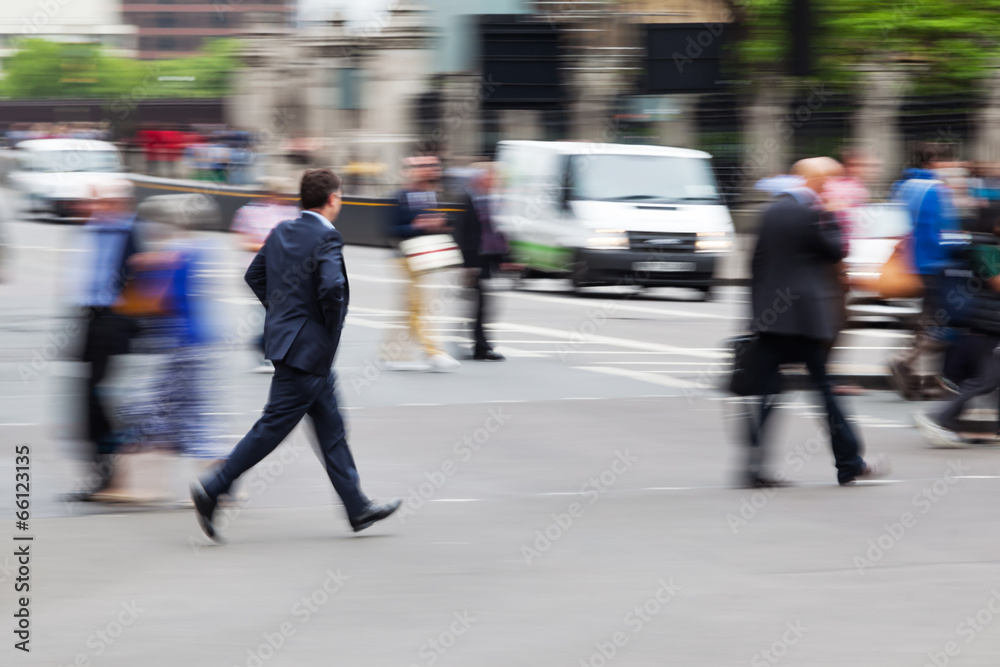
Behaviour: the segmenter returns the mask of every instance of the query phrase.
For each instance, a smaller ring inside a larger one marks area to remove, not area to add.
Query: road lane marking
[[[600,344],[650,352],[678,354],[694,357],[710,359],[724,358],[728,354],[721,352],[709,352],[698,349],[675,346],[600,335],[594,335],[584,336],[576,332],[529,325],[506,323],[497,323],[496,327],[502,330],[513,331],[520,333],[538,335],[558,339],[568,344],[575,345],[574,336],[580,336],[580,345],[589,344]]]
[[[611,367],[592,367],[585,366],[581,367],[574,367],[574,369],[600,373],[626,378],[657,385],[685,389],[700,387],[698,383],[669,376],[654,375],[637,371],[633,371]]]
[[[592,309],[602,307],[597,305],[602,301],[610,301],[611,305],[603,309],[610,313],[617,311],[685,317],[700,319],[711,319],[732,321],[748,319],[743,316],[728,315],[662,308],[617,303],[620,300],[610,299],[581,299],[573,297],[558,297],[516,292],[498,292],[497,295],[511,298],[549,303],[557,303]]]

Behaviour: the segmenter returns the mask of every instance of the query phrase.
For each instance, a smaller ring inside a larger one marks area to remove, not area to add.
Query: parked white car
[[[122,161],[118,150],[114,145],[104,141],[73,139],[38,139],[21,142],[11,151],[15,159],[15,166],[8,176],[9,183],[23,198],[23,207],[29,216],[63,220],[78,220],[87,215],[83,205],[92,195],[95,187],[124,178]]]

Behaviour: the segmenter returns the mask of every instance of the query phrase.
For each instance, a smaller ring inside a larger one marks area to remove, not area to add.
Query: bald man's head
[[[824,184],[828,178],[837,177],[843,174],[843,166],[834,159],[827,157],[817,157],[800,160],[794,164],[791,171],[792,175],[798,176],[804,180],[804,186],[818,194],[822,192]]]

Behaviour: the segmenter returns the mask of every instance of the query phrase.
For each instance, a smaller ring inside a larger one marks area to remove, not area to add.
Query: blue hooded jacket
[[[909,169],[904,172],[904,179],[896,183],[893,189],[893,198],[907,208],[913,223],[912,231],[914,263],[918,273],[925,276],[938,274],[948,260],[948,254],[941,237],[943,232],[958,231],[958,220],[951,196],[945,185],[937,180],[933,171],[922,169]]]

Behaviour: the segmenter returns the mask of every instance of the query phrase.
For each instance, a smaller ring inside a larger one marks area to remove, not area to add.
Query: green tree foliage
[[[961,92],[970,90],[1000,64],[1000,0],[890,0],[886,3],[867,0],[812,1],[815,25],[812,42],[816,76],[827,81],[849,85],[856,82],[859,69],[864,66],[899,67],[911,72],[918,92]],[[786,72],[791,35],[789,15],[791,0],[731,0],[734,14],[743,22],[742,38],[736,48],[738,60],[744,73]]]
[[[13,98],[155,99],[159,98],[222,97],[228,94],[231,74],[240,66],[238,55],[239,43],[235,40],[216,40],[211,42],[197,55],[169,60],[145,61],[116,57],[108,54],[96,45],[60,43],[39,39],[30,39],[20,43],[20,50],[3,63],[4,78],[0,83],[0,96]]]

